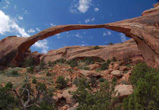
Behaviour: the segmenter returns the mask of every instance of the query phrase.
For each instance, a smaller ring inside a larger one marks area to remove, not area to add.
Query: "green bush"
[[[19,72],[16,70],[12,69],[7,71],[6,71],[4,75],[8,76],[9,77],[15,77],[20,76]]]
[[[107,80],[106,79],[102,77],[99,79],[99,82],[103,82]]]
[[[13,109],[14,102],[14,98],[12,94],[11,93],[10,89],[7,88],[11,85],[9,84],[5,87],[0,86],[0,110],[9,110]]]
[[[115,98],[110,97],[115,93],[114,90],[114,84],[111,84],[107,81],[105,81],[105,82],[101,84],[100,90],[96,91],[98,92],[92,93],[91,94],[91,90],[90,92],[87,86],[84,85],[86,84],[82,82],[86,82],[82,79],[79,85],[77,90],[71,94],[73,94],[73,99],[74,97],[75,101],[79,103],[78,108],[77,106],[77,110],[121,110],[120,107],[121,106],[115,105],[117,106],[113,106],[114,102],[115,102],[118,100]],[[110,86],[111,85],[113,86]]]
[[[35,78],[33,78],[32,83],[35,84],[37,83],[37,79]]]
[[[118,61],[117,60],[116,57],[113,57],[112,60],[114,62]]]
[[[66,61],[66,60],[62,58],[57,60],[53,62],[52,63],[52,64],[65,63]]]
[[[47,72],[46,76],[51,76],[53,75],[49,72]]]
[[[31,73],[32,75],[34,72],[34,70],[35,66],[29,66],[31,67],[27,67],[27,72]]]
[[[104,63],[100,66],[100,70],[104,70],[108,69],[109,64],[108,63]]]
[[[78,66],[78,63],[76,59],[68,61],[67,62],[72,68]]]
[[[144,63],[140,63],[135,66],[133,68],[132,74],[129,79],[131,83],[131,84],[136,85],[138,80],[141,78],[144,78],[146,73],[148,73],[152,71],[153,69],[149,67]]]
[[[134,93],[127,98],[125,98],[123,104],[124,110],[158,110],[159,106],[159,79],[159,70],[155,69],[152,68],[147,66],[146,64],[140,63],[141,64],[137,64],[133,69],[132,76],[131,74],[130,80],[134,86]]]
[[[41,68],[39,69],[45,69],[46,63],[42,60],[40,63],[39,67]]]
[[[100,49],[100,47],[98,46],[94,46],[93,49]]]
[[[59,76],[56,81],[56,88],[62,89],[66,87],[67,86],[67,82],[63,76]]]

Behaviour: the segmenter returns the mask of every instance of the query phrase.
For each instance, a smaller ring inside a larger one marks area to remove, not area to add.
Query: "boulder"
[[[118,97],[120,98],[118,99],[121,99],[130,95],[133,93],[133,86],[131,85],[118,85],[116,86],[115,87],[115,91],[117,92],[115,96]]]
[[[73,103],[72,102],[72,94],[71,96],[70,92],[74,92],[78,89],[76,88],[78,87],[74,86],[70,88],[63,91],[62,96],[62,97],[66,99],[66,103],[69,104]]]
[[[123,76],[123,72],[119,70],[114,70],[110,73],[114,76],[117,77],[122,77]]]
[[[96,63],[97,64],[92,64],[88,66],[90,69],[90,70],[94,70],[100,67],[100,65]]]
[[[128,70],[127,66],[120,66],[119,69],[121,71],[123,71]]]
[[[118,70],[120,65],[118,63],[114,63],[113,70]]]
[[[94,71],[86,70],[80,70],[80,73],[86,77],[93,77],[91,76],[96,77],[100,77],[101,75],[101,74]]]

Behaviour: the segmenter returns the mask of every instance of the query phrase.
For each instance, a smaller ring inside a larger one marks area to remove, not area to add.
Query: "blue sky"
[[[143,11],[153,7],[152,5],[156,3],[157,0],[1,0],[0,5],[0,40],[8,36],[16,35],[20,37],[27,37],[35,34],[42,30],[56,25],[71,24],[101,24],[113,22],[140,16]],[[82,30],[65,32],[51,37],[41,41],[37,43],[31,47],[32,51],[38,51],[44,53],[50,50],[60,48],[66,46],[78,45],[82,46],[97,45],[107,45],[112,42],[113,43],[117,43],[122,42],[129,39],[124,34],[104,29],[91,29],[87,30]]]

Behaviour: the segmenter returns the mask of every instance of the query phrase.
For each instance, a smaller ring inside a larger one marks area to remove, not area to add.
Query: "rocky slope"
[[[158,20],[159,14],[159,7],[157,4],[156,7],[152,9],[145,11],[142,15],[142,16],[131,19],[121,21],[107,24],[97,25],[65,25],[55,26],[42,31],[30,37],[26,38],[22,37],[20,38],[15,36],[11,37],[8,37],[0,41],[0,47],[4,47],[0,49],[0,65],[5,65],[11,62],[13,64],[19,65],[19,64],[24,58],[26,52],[28,51],[29,47],[39,40],[41,40],[59,33],[67,31],[82,29],[101,28],[111,29],[112,30],[124,33],[127,36],[133,38],[137,44],[138,47],[147,64],[153,67],[158,67],[159,65],[159,18]]]

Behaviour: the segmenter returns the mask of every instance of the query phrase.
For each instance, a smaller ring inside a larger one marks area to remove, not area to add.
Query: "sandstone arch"
[[[13,37],[8,37],[0,41],[0,65],[2,65],[5,63],[10,63],[7,61],[5,61],[9,59],[8,58],[7,56],[11,54],[11,56],[10,60],[18,65],[18,61],[19,63],[23,58],[25,53],[29,48],[31,46],[36,42],[43,39],[47,38],[56,34],[67,31],[83,29],[100,28],[105,28],[124,33],[128,37],[130,37],[134,39],[138,46],[138,47],[142,54],[147,64],[154,67],[159,67],[159,6],[152,9],[148,10],[143,13],[143,16],[138,17],[131,19],[121,21],[107,24],[95,25],[62,25],[51,27],[40,32],[34,35],[27,38],[12,36]]]

